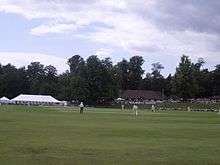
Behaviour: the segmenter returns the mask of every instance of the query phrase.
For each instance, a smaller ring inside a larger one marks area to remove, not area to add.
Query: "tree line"
[[[176,69],[175,74],[164,77],[160,72],[165,68],[158,62],[152,64],[152,72],[144,74],[146,73],[143,69],[144,59],[140,56],[133,56],[128,60],[124,59],[116,64],[114,66],[110,58],[100,59],[97,56],[93,55],[84,60],[80,55],[75,55],[68,60],[69,69],[64,73],[58,75],[57,70],[53,65],[45,66],[39,62],[33,62],[26,67],[17,68],[10,64],[4,65],[0,65],[0,96],[4,96],[12,98],[22,93],[29,94],[34,94],[51,95],[61,100],[72,101],[72,100],[85,101],[89,104],[93,104],[118,97],[120,91],[127,90],[151,90],[164,92],[165,95],[169,97],[177,96],[184,99],[197,98],[205,98],[220,95],[220,65],[217,65],[214,70],[210,71],[203,67],[205,63],[204,59],[199,58],[197,62],[193,63],[188,56],[183,55]]]

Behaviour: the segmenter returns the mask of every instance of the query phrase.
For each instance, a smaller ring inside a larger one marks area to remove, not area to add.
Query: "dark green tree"
[[[193,77],[197,87],[197,92],[196,92],[194,97],[198,98],[209,97],[211,96],[212,92],[211,82],[211,77],[210,73],[207,69],[203,69],[203,64],[204,66],[205,62],[203,58],[199,58],[197,62],[196,63],[192,65],[193,69]]]
[[[66,73],[62,73],[62,74],[58,76],[58,80],[57,87],[58,91],[57,98],[61,99],[59,100],[71,101],[73,100],[71,96],[72,92],[71,93],[70,81],[71,77],[69,71],[64,72]]]
[[[172,76],[170,73],[167,78],[165,80],[165,85],[164,92],[165,96],[169,96],[168,97],[172,95]]]
[[[98,57],[93,55],[94,56],[90,56],[87,60],[87,79],[89,91],[89,99],[90,103],[94,104],[99,100],[108,97],[109,85],[110,84],[109,79],[110,79],[108,70],[107,69],[103,63]]]
[[[117,66],[116,64],[114,68],[115,72],[115,77],[117,81],[118,87],[121,90],[127,90],[128,88],[128,83],[129,67],[129,62],[127,60],[123,59],[121,62],[117,63]]]
[[[194,98],[197,94],[198,90],[198,86],[193,76],[194,68],[192,63],[188,56],[183,55],[181,58],[181,60],[178,67],[177,66],[176,72],[173,79],[172,84],[172,92],[185,100],[190,98]]]
[[[32,62],[27,68],[27,72],[28,80],[30,84],[30,93],[35,94],[42,94],[42,92],[41,87],[42,87],[45,75],[44,65],[43,65],[39,62]]]
[[[68,83],[68,86],[69,92],[67,92],[68,97],[69,96],[68,100],[83,101],[87,100],[88,94],[88,86],[86,68],[86,64],[84,60],[81,56],[77,55],[75,55],[68,60],[68,64],[70,68],[70,74],[68,75],[69,77],[67,80],[65,77],[64,81],[67,81],[64,83]]]
[[[144,74],[144,70],[142,68],[143,63],[144,65],[144,61],[143,57],[139,56],[134,56],[130,59],[129,63],[128,80],[128,88],[131,89],[135,90],[140,89],[142,80],[142,75]]]
[[[151,73],[147,73],[144,79],[142,80],[141,87],[142,90],[152,90],[152,74]]]
[[[157,91],[161,91],[162,92],[164,90],[165,86],[165,80],[161,73],[161,70],[165,68],[158,62],[157,63],[153,63],[152,65],[151,82],[151,90]]]
[[[12,98],[23,92],[28,92],[28,87],[26,73],[25,68],[20,68],[18,69],[14,66],[10,64],[6,65],[1,67],[0,85],[1,96],[5,96],[11,98]]]
[[[218,65],[214,68],[216,69],[212,72],[212,79],[213,93],[214,96],[219,96],[220,94],[220,65]]]
[[[58,81],[57,70],[54,66],[50,65],[44,68],[44,72],[42,80],[42,83],[40,89],[40,93],[43,94],[48,95],[57,96],[58,92],[58,88],[57,87]]]
[[[70,68],[70,73],[73,75],[81,75],[81,77],[83,73],[84,75],[85,67],[85,63],[84,59],[80,56],[79,55],[75,55],[68,60],[68,64]]]

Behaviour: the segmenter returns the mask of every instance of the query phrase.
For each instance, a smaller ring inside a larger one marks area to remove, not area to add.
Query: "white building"
[[[0,104],[9,104],[10,102],[10,101],[7,97],[3,97],[1,98],[0,99]]]
[[[48,105],[46,106],[52,105],[50,106],[55,105],[63,105],[63,102],[60,101],[56,99],[51,96],[47,95],[30,95],[22,94],[18,96],[11,100],[12,102],[12,103],[16,104],[29,105]]]

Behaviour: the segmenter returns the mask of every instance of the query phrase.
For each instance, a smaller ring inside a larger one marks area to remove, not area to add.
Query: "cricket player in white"
[[[191,110],[191,108],[189,107],[187,107],[187,111],[190,112]]]
[[[154,111],[155,113],[155,105],[152,105],[151,109],[153,113]]]
[[[82,101],[79,106],[80,108],[80,113],[82,114],[84,109],[84,105]]]
[[[123,104],[121,104],[121,109],[124,110],[125,110],[125,105]]]
[[[133,105],[133,109],[135,112],[136,117],[138,114],[138,106],[137,105]]]

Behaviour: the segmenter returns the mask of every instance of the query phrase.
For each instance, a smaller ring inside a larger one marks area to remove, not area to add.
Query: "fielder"
[[[135,113],[136,117],[138,114],[138,106],[137,105],[133,105],[133,109]]]
[[[82,114],[84,109],[84,105],[82,101],[79,106],[80,108],[80,114]]]

